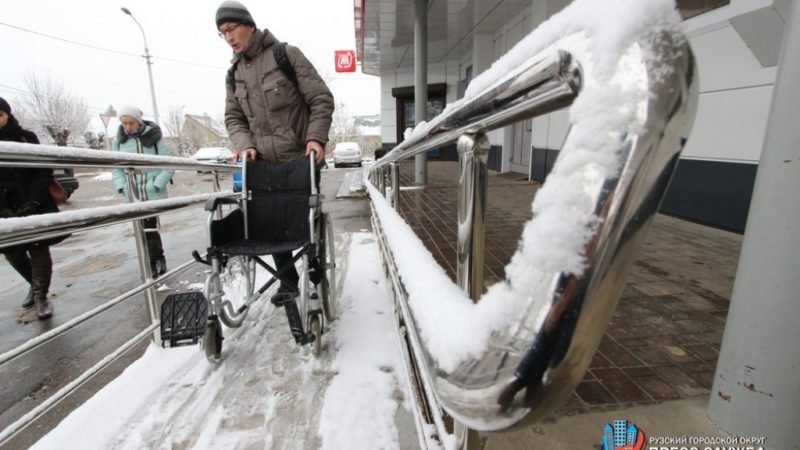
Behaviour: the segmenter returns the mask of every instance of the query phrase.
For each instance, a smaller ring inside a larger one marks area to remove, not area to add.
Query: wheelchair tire
[[[213,363],[218,363],[221,359],[221,353],[223,337],[222,334],[222,329],[218,319],[215,315],[213,318],[209,318],[206,323],[205,332],[203,340],[203,347],[207,360]]]
[[[329,322],[335,320],[336,316],[336,293],[334,237],[332,223],[329,214],[323,213],[321,217],[320,242],[320,266],[323,273],[322,279],[320,283],[322,305],[325,317]]]
[[[322,328],[321,319],[319,314],[314,314],[309,320],[309,332],[316,338],[312,344],[312,353],[315,357],[319,356],[321,352],[322,340]]]

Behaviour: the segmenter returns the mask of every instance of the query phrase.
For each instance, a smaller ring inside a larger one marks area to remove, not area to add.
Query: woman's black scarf
[[[10,141],[23,142],[23,128],[19,124],[17,120],[13,115],[9,114],[7,125],[0,129],[0,141]]]
[[[144,147],[155,147],[155,145],[162,137],[162,131],[158,125],[149,121],[143,121],[143,126],[150,126],[150,129],[140,134],[138,137]],[[124,126],[120,125],[117,134],[117,139],[120,144],[127,142],[127,140],[136,136],[129,136],[125,131]]]

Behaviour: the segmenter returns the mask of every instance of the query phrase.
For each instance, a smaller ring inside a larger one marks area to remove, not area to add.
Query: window
[[[677,7],[680,12],[682,17],[684,20],[704,13],[717,8],[730,4],[730,0],[677,0]]]
[[[413,86],[393,88],[391,93],[396,100],[397,134],[397,143],[404,141],[404,132],[406,128],[415,126],[415,111],[414,90]],[[427,122],[440,113],[446,105],[446,93],[447,87],[445,83],[428,84]]]

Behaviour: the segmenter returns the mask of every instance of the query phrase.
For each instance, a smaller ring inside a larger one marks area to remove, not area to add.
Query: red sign
[[[336,72],[355,72],[356,68],[356,56],[355,51],[351,50],[335,50],[335,68]]]

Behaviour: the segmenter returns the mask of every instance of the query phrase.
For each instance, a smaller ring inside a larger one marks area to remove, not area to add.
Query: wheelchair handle
[[[311,194],[314,195],[318,194],[316,180],[316,162],[317,150],[312,149],[310,153],[310,168],[311,190]]]

